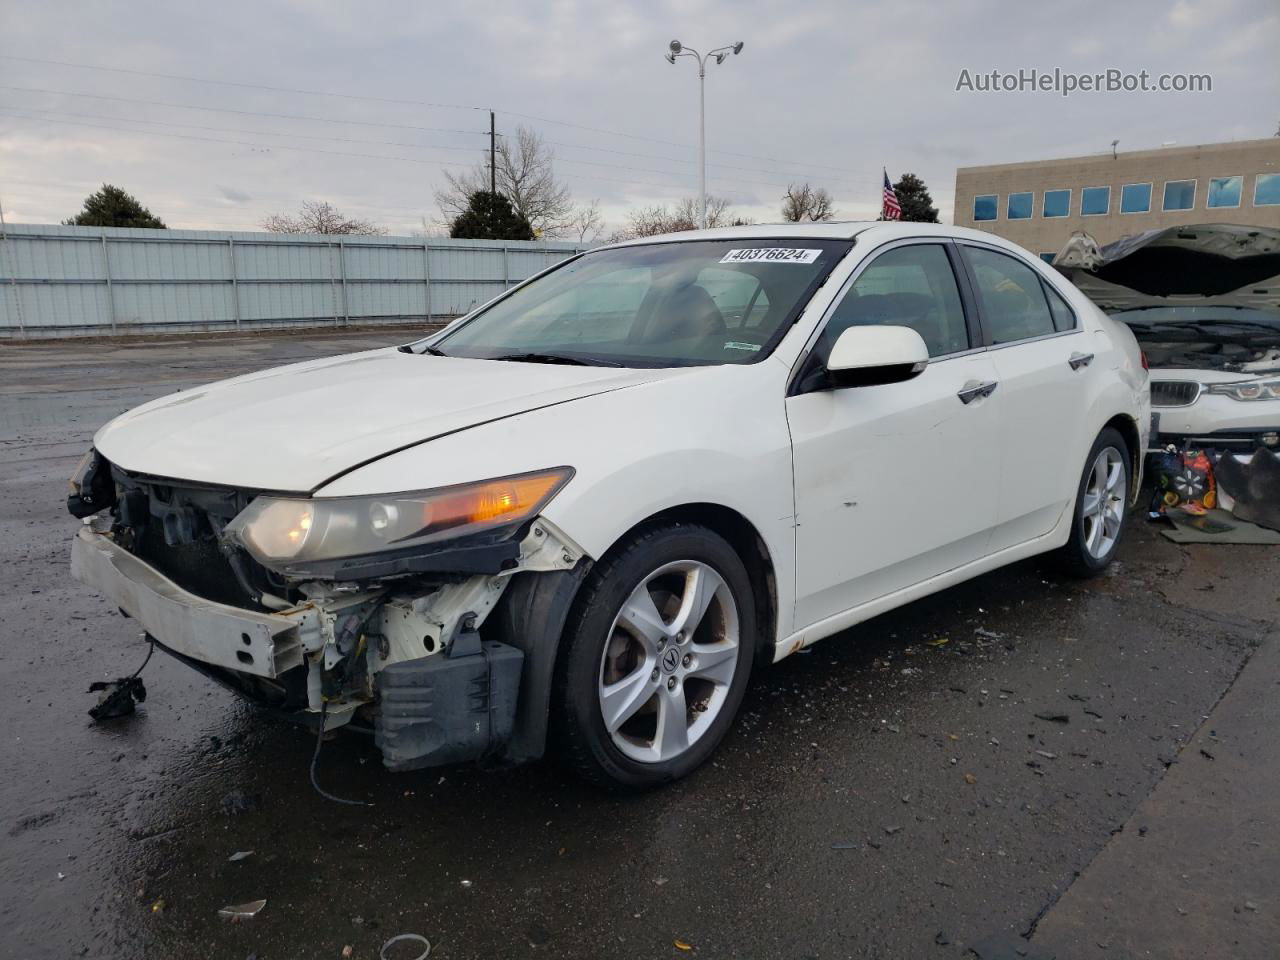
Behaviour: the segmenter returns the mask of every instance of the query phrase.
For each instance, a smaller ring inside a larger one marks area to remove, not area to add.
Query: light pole
[[[713,49],[705,55],[701,55],[695,50],[685,47],[679,40],[672,40],[665,58],[670,64],[674,64],[677,57],[686,56],[694,58],[698,65],[699,87],[699,228],[706,228],[706,179],[705,156],[705,70],[707,61],[714,57],[716,64],[722,64],[731,54],[736,55],[742,51],[744,44],[740,41],[728,46]]]

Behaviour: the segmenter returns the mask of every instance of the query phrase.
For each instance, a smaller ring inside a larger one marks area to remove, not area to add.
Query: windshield
[[[852,241],[747,239],[660,243],[603,250],[580,257],[523,286],[434,342],[434,350],[449,356],[636,367],[660,367],[751,363],[768,355],[835,264],[849,249]]]

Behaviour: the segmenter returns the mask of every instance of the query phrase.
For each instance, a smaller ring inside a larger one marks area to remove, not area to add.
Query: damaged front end
[[[529,721],[535,735],[513,746],[520,711],[546,705],[528,685],[548,671],[526,669],[525,658],[549,630],[557,635],[561,619],[515,627],[509,614],[484,627],[514,582],[537,579],[536,594],[578,583],[589,561],[578,546],[538,513],[572,476],[572,469],[559,468],[449,488],[375,497],[325,499],[189,483],[128,473],[91,451],[73,478],[67,508],[86,521],[72,547],[73,576],[104,594],[163,648],[238,693],[290,716],[331,728],[346,724],[372,731],[388,768],[400,770],[485,758],[529,759],[541,752],[539,718]],[[531,594],[528,582],[517,593],[524,603]]]

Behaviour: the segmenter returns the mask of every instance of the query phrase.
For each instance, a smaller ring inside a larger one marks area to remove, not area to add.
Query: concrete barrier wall
[[[520,281],[586,248],[569,243],[335,236],[80,227],[18,224],[8,226],[0,236],[0,338],[272,329],[287,327],[360,325],[445,320],[464,313]]]

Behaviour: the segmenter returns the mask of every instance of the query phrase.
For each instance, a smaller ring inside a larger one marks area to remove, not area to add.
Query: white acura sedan
[[[911,222],[736,227],[641,240],[588,252],[540,274],[421,342],[259,372],[150,402],[103,426],[72,482],[69,509],[86,520],[73,545],[72,572],[136,620],[156,644],[243,695],[319,725],[371,728],[387,767],[398,770],[468,760],[523,761],[553,750],[592,782],[636,789],[682,777],[708,758],[732,724],[752,670],[899,605],[1033,554],[1055,551],[1069,572],[1095,574],[1113,559],[1149,432],[1148,376],[1134,336],[1033,256],[989,234]]]

